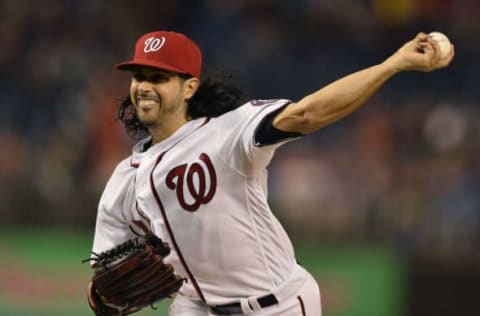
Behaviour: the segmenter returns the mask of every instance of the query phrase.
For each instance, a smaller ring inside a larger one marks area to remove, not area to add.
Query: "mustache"
[[[160,99],[156,94],[147,92],[139,91],[141,92],[136,93],[135,99],[138,101],[141,100],[151,100],[155,101],[160,102]]]

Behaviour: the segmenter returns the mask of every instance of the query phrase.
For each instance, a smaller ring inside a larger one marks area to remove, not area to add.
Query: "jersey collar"
[[[131,165],[138,167],[144,154],[152,155],[156,155],[161,153],[169,149],[181,141],[192,133],[199,128],[208,122],[208,118],[200,118],[193,120],[189,121],[182,126],[169,137],[162,141],[150,147],[145,150],[146,145],[153,139],[149,136],[135,144],[132,150],[132,154]]]

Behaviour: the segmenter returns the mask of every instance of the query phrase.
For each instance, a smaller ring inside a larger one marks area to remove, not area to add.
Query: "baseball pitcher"
[[[311,274],[296,262],[294,250],[287,234],[267,203],[267,168],[277,148],[342,118],[360,107],[391,77],[402,71],[431,71],[448,66],[454,57],[453,49],[447,57],[440,58],[439,46],[428,34],[420,33],[383,62],[348,75],[295,102],[285,99],[245,101],[239,90],[224,80],[206,79],[201,81],[202,55],[199,46],[185,35],[169,31],[157,31],[141,35],[136,44],[133,59],[117,65],[118,69],[130,72],[132,76],[129,97],[121,103],[119,114],[129,133],[144,137],[133,148],[132,155],[119,163],[108,182],[99,203],[91,262],[95,271],[88,288],[88,301],[96,315],[127,315],[167,297],[175,296],[169,311],[170,316],[221,315],[247,315],[320,316],[321,310],[319,286]]]

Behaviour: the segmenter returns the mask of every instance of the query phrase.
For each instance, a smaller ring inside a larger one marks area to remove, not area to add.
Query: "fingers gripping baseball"
[[[442,58],[442,51],[437,41],[435,40],[428,34],[421,32],[413,39],[405,44],[385,62],[391,63],[393,67],[399,71],[419,71],[428,72],[448,66],[453,59],[454,55],[454,49],[452,44],[450,51],[446,56]]]

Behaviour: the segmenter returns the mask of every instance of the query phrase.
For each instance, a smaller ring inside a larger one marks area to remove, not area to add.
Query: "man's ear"
[[[184,86],[184,98],[187,100],[191,99],[197,90],[200,84],[200,82],[198,78],[194,77],[186,80],[185,79]]]

